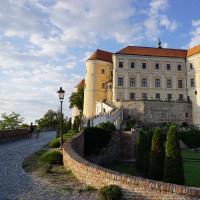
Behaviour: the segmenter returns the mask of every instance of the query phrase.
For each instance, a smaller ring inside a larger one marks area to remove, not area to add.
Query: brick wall
[[[9,141],[14,140],[25,138],[27,138],[29,133],[28,129],[18,129],[16,130],[10,130],[0,131],[0,142],[5,142]]]
[[[189,187],[156,181],[139,177],[131,176],[119,173],[102,167],[90,162],[86,160],[78,154],[74,148],[78,148],[79,150],[78,143],[82,144],[81,139],[84,135],[81,133],[73,138],[74,139],[69,140],[64,144],[63,155],[64,166],[71,169],[72,173],[77,177],[77,179],[86,184],[92,186],[96,188],[100,188],[103,186],[113,184],[120,186],[122,188],[124,197],[131,200],[132,199],[154,199],[158,200],[169,199],[177,200],[184,199],[190,199],[194,200],[200,199],[200,188]]]

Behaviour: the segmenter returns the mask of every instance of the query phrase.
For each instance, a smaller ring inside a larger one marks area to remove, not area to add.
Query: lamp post
[[[64,96],[65,92],[62,88],[61,86],[60,89],[57,91],[61,105],[61,110],[60,125],[60,146],[61,150],[63,146],[63,118],[62,109],[62,105],[64,98]]]

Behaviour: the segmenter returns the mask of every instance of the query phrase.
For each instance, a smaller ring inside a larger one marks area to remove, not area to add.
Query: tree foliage
[[[184,176],[183,163],[181,155],[179,142],[177,136],[177,132],[176,127],[175,125],[171,125],[168,130],[167,135],[166,145],[165,150],[165,160],[164,177],[164,181],[177,184],[184,184]]]
[[[21,115],[14,112],[13,112],[10,114],[3,113],[1,116],[0,125],[0,130],[11,130],[21,128],[21,125],[24,119],[21,116]]]
[[[83,108],[84,94],[84,87],[80,86],[79,86],[77,90],[77,92],[73,92],[69,98],[70,108],[76,107],[80,110],[81,114],[83,112]]]
[[[161,141],[161,132],[160,128],[155,128],[153,133],[151,149],[149,164],[149,176],[151,179],[158,180],[162,180],[163,178],[164,162],[164,158],[163,145]]]

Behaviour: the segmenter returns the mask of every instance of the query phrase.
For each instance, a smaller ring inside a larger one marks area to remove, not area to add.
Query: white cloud
[[[189,47],[192,47],[200,44],[200,19],[198,20],[193,20],[192,23],[192,28],[191,35],[192,37],[189,43]]]

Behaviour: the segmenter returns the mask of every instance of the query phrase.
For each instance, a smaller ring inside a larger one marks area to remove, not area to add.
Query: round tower
[[[107,84],[112,78],[112,53],[100,50],[97,50],[86,62],[86,71],[85,80],[84,101],[84,106],[83,113],[86,118],[90,118],[94,116],[95,116],[96,110],[96,102],[100,102],[107,101],[107,92],[108,88]]]

